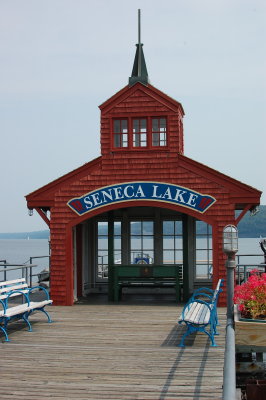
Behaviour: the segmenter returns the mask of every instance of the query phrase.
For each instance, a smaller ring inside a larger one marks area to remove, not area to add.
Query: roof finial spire
[[[141,11],[142,10],[138,9],[138,43],[140,46],[141,42]]]
[[[143,51],[142,47],[143,45],[141,42],[141,11],[142,10],[138,9],[138,44],[136,44],[137,49],[136,50],[135,58],[133,66],[131,78],[130,76],[129,81],[129,85],[131,86],[135,84],[136,82],[140,82],[146,85],[149,83],[147,70]]]
[[[138,46],[139,50],[141,46],[141,11],[142,10],[138,9]],[[142,75],[141,74],[141,60],[140,53],[139,51],[138,58],[138,76]]]

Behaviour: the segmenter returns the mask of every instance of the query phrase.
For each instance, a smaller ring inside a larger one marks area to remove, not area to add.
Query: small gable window
[[[113,148],[116,149],[128,148],[129,150],[138,149],[149,149],[163,147],[167,147],[167,119],[164,117],[156,117],[136,118],[130,118],[112,119],[112,138]]]
[[[166,146],[166,118],[152,118],[152,146]]]
[[[147,145],[147,120],[145,119],[133,119],[133,147],[146,147]]]
[[[116,148],[123,147],[128,147],[128,123],[127,119],[115,119],[113,122],[114,143],[114,147]]]

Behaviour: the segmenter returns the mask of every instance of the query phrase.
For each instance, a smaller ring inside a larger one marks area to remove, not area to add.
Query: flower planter
[[[266,347],[266,320],[255,320],[242,318],[236,304],[234,307],[235,335],[235,341],[236,345],[245,346],[253,346]]]
[[[247,399],[248,400],[265,400],[266,396],[266,380],[248,380],[246,387]]]

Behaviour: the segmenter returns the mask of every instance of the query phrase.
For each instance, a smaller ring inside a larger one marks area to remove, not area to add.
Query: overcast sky
[[[185,155],[262,191],[262,204],[266,204],[266,90],[265,86],[266,62],[266,0],[76,0],[0,0],[0,114],[1,160],[0,232],[27,231],[47,229],[46,225],[36,212],[29,218],[24,196],[100,155],[99,124],[100,115],[98,106],[126,85],[132,69],[137,39],[137,8],[142,10],[142,39],[147,67],[151,83],[156,87],[182,103],[186,115],[184,121]]]

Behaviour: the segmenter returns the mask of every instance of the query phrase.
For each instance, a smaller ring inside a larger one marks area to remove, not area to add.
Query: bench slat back
[[[21,292],[26,293],[27,293],[28,286],[25,280],[25,278],[21,278],[19,279],[2,282],[0,282],[0,298],[1,300],[5,299],[10,291],[20,290]],[[22,294],[20,293],[15,293],[10,296],[11,297],[18,296]]]
[[[221,288],[223,280],[219,278],[216,288],[213,290],[206,288],[201,288],[197,290],[192,296],[189,301],[185,306],[179,319],[179,321],[182,321],[194,324],[202,324],[208,323],[212,315],[216,314],[216,309],[218,297],[222,289]],[[204,296],[209,298],[209,300],[201,300],[196,297],[198,296]],[[204,293],[204,290],[209,293]]]
[[[180,320],[194,324],[208,324],[208,323],[210,319],[211,311],[211,307],[203,302],[201,302],[196,300],[186,305],[188,306],[183,310],[183,311],[179,319]]]
[[[21,283],[26,283],[25,278],[20,278],[18,279],[6,281],[0,281],[0,287],[11,286],[9,285]]]

